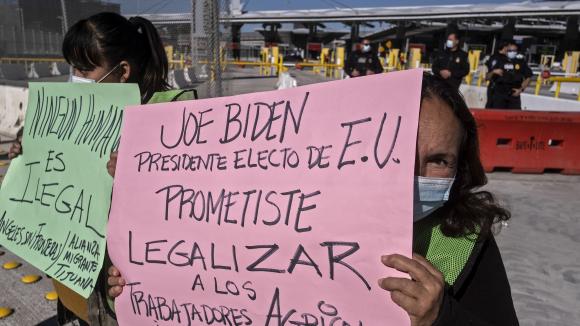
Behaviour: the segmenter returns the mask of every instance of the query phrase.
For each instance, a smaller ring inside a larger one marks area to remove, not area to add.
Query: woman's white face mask
[[[413,222],[416,222],[426,217],[436,210],[444,205],[448,201],[450,192],[455,178],[434,178],[417,176],[414,181]]]
[[[74,75],[75,74],[71,74],[69,78],[69,82],[76,83],[95,83],[96,81],[92,79],[88,78],[86,78]]]
[[[74,75],[72,72],[69,77],[69,82],[76,83],[99,83],[109,76],[112,73],[121,65],[119,64],[115,66],[108,72],[102,77],[99,80],[95,81],[94,79],[86,78]]]

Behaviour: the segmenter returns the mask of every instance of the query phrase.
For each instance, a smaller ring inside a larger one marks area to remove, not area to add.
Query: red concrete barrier
[[[566,113],[481,109],[472,109],[471,111],[477,122],[479,135],[481,159],[486,172],[491,172],[498,169],[509,170],[514,173],[542,173],[546,171],[555,171],[564,174],[580,174],[580,113]]]

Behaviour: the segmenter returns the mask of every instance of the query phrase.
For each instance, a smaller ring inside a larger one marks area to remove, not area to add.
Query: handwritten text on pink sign
[[[410,323],[407,314],[392,302],[388,293],[376,286],[379,278],[399,274],[381,264],[380,255],[395,253],[411,256],[413,170],[422,73],[418,71],[403,72],[313,85],[285,90],[195,101],[128,107],[125,112],[108,234],[109,251],[114,264],[119,267],[128,283],[115,305],[120,325],[169,324],[198,325],[403,325]]]

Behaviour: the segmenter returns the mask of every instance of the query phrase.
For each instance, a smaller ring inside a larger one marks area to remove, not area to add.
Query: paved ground
[[[517,175],[505,173],[494,173],[490,175],[489,189],[510,209],[513,215],[507,226],[503,228],[497,237],[507,271],[518,316],[522,325],[580,325],[580,206],[579,202],[580,186],[580,176],[565,176],[552,174],[538,175]]]
[[[0,325],[12,325],[16,326],[33,325],[57,325],[52,317],[56,314],[56,303],[50,302],[44,298],[46,292],[52,291],[52,286],[50,280],[29,264],[23,261],[18,257],[7,251],[4,247],[0,247],[0,266],[9,261],[17,261],[22,263],[21,267],[11,270],[5,270],[0,267],[0,307],[9,307],[14,309],[14,314],[4,320],[0,319]],[[20,282],[20,278],[28,274],[43,275],[43,278],[38,283],[26,285]],[[6,160],[0,160],[0,182],[5,174],[8,166]],[[6,143],[0,146],[0,157],[8,148]]]
[[[516,175],[508,173],[494,173],[489,175],[490,182],[486,189],[495,193],[500,201],[512,211],[513,217],[501,230],[497,237],[512,288],[513,297],[521,325],[578,325],[580,318],[580,206],[579,202],[580,186],[580,176],[564,176],[555,174],[533,175]],[[51,290],[50,280],[45,277],[38,283],[30,285],[23,284],[18,280],[24,275],[39,272],[25,262],[20,268],[10,271],[0,269],[0,305],[15,308],[15,314],[0,321],[0,325],[13,326],[44,325],[55,325],[56,303],[47,301],[44,297],[45,293]],[[231,79],[225,82],[224,95],[229,95],[274,89],[276,78],[253,78],[245,73],[230,74]],[[315,76],[308,72],[293,72],[297,79],[299,85],[323,81],[323,77]],[[0,248],[5,254],[0,256],[0,265],[10,260],[20,260],[4,248]],[[0,166],[0,175],[4,175],[6,166]],[[7,149],[5,145],[0,145],[0,152]]]
[[[244,68],[244,69],[232,67],[224,74],[224,80],[222,84],[223,88],[223,95],[228,96],[256,92],[275,90],[278,77],[274,76],[260,76],[258,68]],[[300,71],[292,69],[290,73],[292,77],[296,78],[298,85],[305,85],[314,83],[318,83],[331,80],[319,75],[314,74],[309,71]],[[207,84],[202,84],[197,87],[200,98],[204,98],[207,97]]]

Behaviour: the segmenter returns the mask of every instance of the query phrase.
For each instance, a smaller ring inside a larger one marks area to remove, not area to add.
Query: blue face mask
[[[455,178],[434,178],[417,176],[414,181],[413,221],[416,222],[426,217],[436,210],[444,205],[448,201],[450,192]]]

